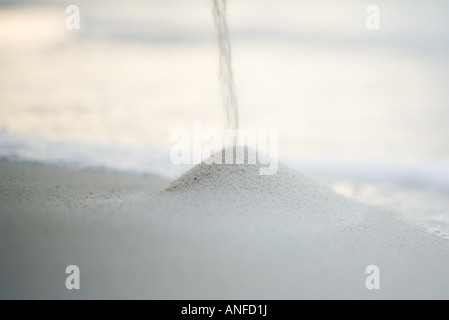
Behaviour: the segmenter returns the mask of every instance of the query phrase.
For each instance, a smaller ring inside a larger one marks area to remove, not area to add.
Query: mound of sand
[[[265,166],[252,157],[254,153],[239,148],[234,150],[228,149],[214,156],[222,159],[221,164],[213,163],[209,164],[201,163],[170,184],[160,195],[170,199],[167,203],[176,204],[181,211],[186,210],[211,216],[224,216],[264,218],[268,217],[298,223],[298,227],[306,224],[308,229],[317,229],[328,228],[337,229],[350,226],[361,221],[369,209],[355,202],[336,194],[331,189],[297,173],[289,168],[280,165],[276,174],[270,175],[260,175],[260,168]],[[225,164],[225,154],[230,151],[233,156],[233,164]],[[239,157],[245,159],[244,164],[234,164]]]
[[[448,241],[406,225],[383,213],[338,195],[326,187],[280,165],[277,175],[259,176],[260,165],[243,164],[237,165],[200,164],[160,191],[161,180],[154,177],[138,177],[108,172],[76,171],[70,169],[0,162],[1,182],[0,201],[0,298],[98,298],[241,299],[356,298],[449,298],[449,245]],[[65,287],[65,267],[74,264],[80,267],[82,289],[69,291]],[[380,268],[380,290],[368,290],[365,285],[367,277],[366,268],[374,264]]]
[[[152,212],[158,212],[184,226],[176,231],[177,235],[186,239],[191,246],[187,249],[197,260],[198,266],[202,271],[194,280],[211,282],[217,285],[207,290],[191,285],[196,297],[281,298],[373,298],[434,297],[449,296],[446,287],[449,283],[445,270],[449,264],[449,242],[407,225],[376,209],[363,205],[339,195],[328,188],[281,165],[276,175],[264,176],[259,175],[260,164],[203,164],[198,165],[173,182],[154,199]],[[369,265],[377,265],[382,273],[382,289],[371,291],[366,288],[365,281],[368,276],[365,272]],[[224,152],[215,156],[222,157],[224,163]]]

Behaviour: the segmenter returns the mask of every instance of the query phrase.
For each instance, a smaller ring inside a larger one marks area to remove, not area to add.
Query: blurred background
[[[235,77],[242,129],[278,129],[280,161],[330,186],[339,193],[383,208],[410,222],[415,223],[443,236],[449,235],[449,43],[449,5],[447,1],[387,0],[288,0],[270,1],[228,0],[229,24]],[[189,167],[172,165],[169,156],[171,146],[170,133],[179,127],[191,131],[193,121],[201,121],[204,129],[224,128],[225,118],[222,111],[218,83],[218,57],[210,0],[51,1],[31,0],[0,0],[0,157],[20,161],[34,161],[83,167],[96,167],[140,173],[157,173],[174,179]],[[365,25],[367,5],[377,5],[380,10],[380,30],[368,30]],[[80,30],[68,30],[65,25],[68,5],[77,5],[80,9]]]

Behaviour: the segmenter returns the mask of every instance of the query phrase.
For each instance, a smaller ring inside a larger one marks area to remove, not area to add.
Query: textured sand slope
[[[207,164],[202,163],[194,168],[172,183],[161,195],[171,199],[170,205],[180,205],[181,212],[186,205],[194,212],[203,213],[212,216],[256,217],[263,218],[270,217],[291,221],[301,221],[308,224],[307,228],[319,229],[324,228],[338,229],[350,226],[361,221],[367,212],[367,208],[336,194],[326,186],[317,183],[281,165],[276,174],[263,176],[259,174],[260,165],[246,164],[239,165]]]
[[[226,242],[226,246],[217,251],[218,258],[225,265],[216,265],[214,261],[208,261],[209,279],[220,281],[222,270],[233,270],[237,273],[233,278],[236,286],[230,290],[229,296],[257,297],[334,297],[374,298],[405,297],[448,297],[448,277],[445,270],[449,267],[449,249],[448,242],[404,224],[382,212],[338,195],[328,188],[301,175],[281,165],[277,174],[269,176],[259,176],[259,165],[212,165],[200,164],[172,183],[169,187],[158,195],[153,212],[163,211],[171,217],[188,225],[195,221],[195,228],[213,236],[217,246]],[[382,289],[378,291],[368,291],[365,286],[365,268],[372,264],[380,266],[382,277]],[[221,297],[217,290],[207,294]],[[209,239],[205,238],[208,243],[201,246],[213,246]]]
[[[161,191],[164,181],[155,177],[143,177],[104,172],[65,169],[26,164],[15,164],[0,161],[2,179],[0,191],[0,298],[222,298],[273,299],[322,298],[449,298],[448,287],[449,245],[447,241],[406,225],[380,212],[340,196],[329,189],[282,166],[275,176],[259,176],[258,165],[198,165]],[[77,264],[81,271],[81,289],[76,292],[65,290],[65,266]],[[373,264],[379,266],[381,273],[381,290],[368,291],[365,286],[365,267]]]

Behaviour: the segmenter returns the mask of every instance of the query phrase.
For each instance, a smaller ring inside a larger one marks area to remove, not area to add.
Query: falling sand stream
[[[226,128],[231,129],[239,129],[239,124],[238,109],[235,88],[232,69],[231,48],[228,35],[226,2],[228,0],[213,0],[213,6],[212,11],[216,29],[217,35],[219,54],[219,69],[220,91],[221,89],[223,107],[226,114]]]

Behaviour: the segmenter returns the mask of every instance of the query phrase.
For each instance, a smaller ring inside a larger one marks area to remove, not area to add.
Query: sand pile
[[[344,298],[449,298],[449,245],[448,241],[406,225],[383,213],[338,195],[326,187],[280,165],[277,175],[259,176],[259,165],[213,165],[200,164],[160,191],[161,180],[154,177],[139,177],[109,172],[95,172],[0,162],[2,176],[0,194],[0,298],[98,298],[253,299]],[[78,265],[81,273],[81,290],[69,291],[65,288],[65,267],[73,264]],[[368,276],[365,271],[370,264],[380,268],[380,290],[368,290],[364,284]]]
[[[404,224],[385,213],[338,195],[328,188],[281,165],[276,175],[264,176],[259,175],[260,164],[225,165],[203,163],[193,168],[171,184],[155,197],[151,212],[161,214],[182,227],[173,232],[185,241],[179,247],[193,259],[195,268],[199,268],[200,274],[190,269],[191,292],[195,297],[278,298],[349,298],[449,297],[449,293],[445,288],[449,283],[445,270],[449,265],[449,242]],[[377,265],[382,272],[382,289],[370,291],[365,287],[366,269],[370,265]],[[195,285],[203,281],[214,285],[206,289]],[[178,269],[188,269],[193,265],[181,264]],[[224,154],[217,154],[224,160]]]
[[[239,148],[235,150],[226,149],[233,154],[233,164],[225,164],[225,151],[215,155],[220,160],[220,164],[203,164],[198,165],[173,182],[161,195],[170,199],[169,203],[179,205],[181,211],[186,209],[213,216],[256,217],[254,218],[271,217],[276,219],[307,223],[307,228],[319,229],[326,228],[338,229],[350,226],[361,221],[369,209],[337,194],[327,187],[299,174],[288,168],[280,165],[276,174],[270,175],[260,175],[260,168],[267,166],[259,163],[251,151],[248,155],[248,150]],[[234,164],[239,157],[245,160],[244,164]]]

